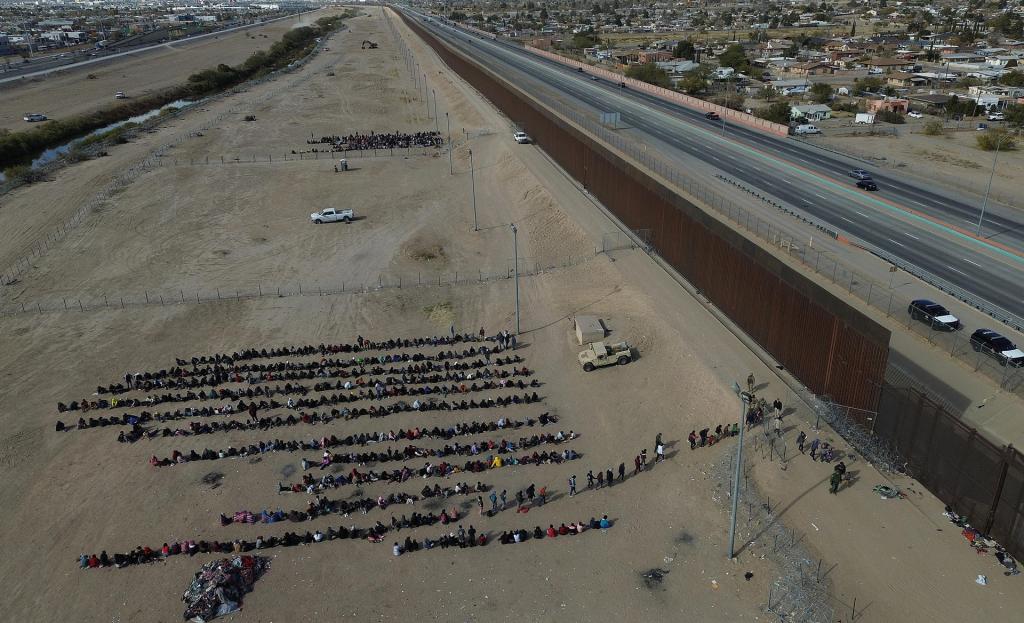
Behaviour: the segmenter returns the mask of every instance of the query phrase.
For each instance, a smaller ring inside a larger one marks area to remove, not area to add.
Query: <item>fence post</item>
[[[149,304],[148,289],[145,293],[146,303]]]
[[[220,293],[219,288],[217,288],[217,295],[218,301],[221,297],[221,295]]]
[[[67,302],[66,303],[66,298],[63,299],[64,309],[66,310],[68,309]]]
[[[124,302],[123,297],[120,297],[121,307],[123,310],[124,308]]]
[[[261,297],[262,297],[262,295],[261,284],[258,284],[258,296]]]
[[[180,290],[180,294],[182,303],[186,302],[184,300],[183,290]]]
[[[1002,462],[999,480],[995,491],[988,515],[985,522],[984,531],[986,534],[990,533],[995,521],[995,517],[1005,483],[1009,465],[1016,451],[1011,443],[1006,447]]]
[[[41,306],[37,301],[37,308],[40,315],[42,313]]]
[[[84,307],[82,303],[81,299],[79,299],[80,310],[83,312],[84,312]]]

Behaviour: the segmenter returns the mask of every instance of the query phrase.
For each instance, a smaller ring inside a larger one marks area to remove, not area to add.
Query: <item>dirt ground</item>
[[[780,571],[754,528],[741,522],[739,540],[753,539],[735,562],[726,561],[727,497],[717,476],[735,443],[689,451],[687,432],[735,420],[737,402],[729,386],[752,370],[766,383],[765,396],[785,395],[780,382],[701,307],[636,250],[597,255],[593,249],[612,226],[536,148],[513,144],[508,123],[413,38],[407,39],[450,119],[456,144],[451,175],[445,152],[353,159],[354,171],[336,175],[329,159],[230,164],[232,156],[306,150],[305,137],[359,131],[424,130],[434,126],[405,69],[396,40],[373,8],[305,68],[182,116],[104,157],[62,170],[53,182],[20,189],[4,198],[0,213],[0,260],[6,265],[86,201],[97,206],[80,227],[41,258],[21,280],[0,290],[5,302],[67,296],[304,283],[304,295],[0,317],[0,462],[3,466],[1,533],[8,544],[0,568],[7,589],[0,603],[13,620],[172,621],[181,617],[180,593],[209,554],[124,569],[78,570],[81,552],[116,551],[178,539],[229,539],[389,520],[392,510],[298,524],[220,527],[218,513],[305,505],[306,495],[277,495],[277,484],[298,472],[299,453],[271,453],[256,461],[238,459],[151,468],[146,459],[185,449],[382,430],[552,412],[561,418],[556,428],[577,431],[580,460],[562,465],[497,469],[473,478],[512,493],[533,482],[554,494],[550,503],[523,516],[507,510],[489,519],[472,514],[464,521],[490,533],[608,515],[614,528],[569,538],[392,556],[390,545],[348,541],[268,551],[273,566],[245,601],[241,620],[682,620],[759,620]],[[366,418],[315,426],[117,444],[117,426],[55,434],[56,401],[78,400],[129,371],[167,367],[178,357],[260,347],[446,333],[449,326],[493,332],[514,326],[513,283],[509,279],[316,296],[315,285],[376,282],[382,274],[426,277],[504,269],[512,255],[511,221],[518,225],[519,256],[564,267],[521,278],[522,355],[542,382],[543,406]],[[862,482],[836,503],[820,486],[822,466],[798,459],[783,473],[751,452],[752,475],[762,479],[780,521],[798,520],[802,546],[835,564],[824,585],[838,605],[860,595],[857,621],[915,621],[1004,616],[1022,606],[1016,579],[1000,577],[991,557],[976,557],[951,530],[936,534],[934,499],[889,502],[881,519],[870,487],[882,478],[867,465],[857,465]],[[588,374],[579,370],[568,318],[583,311],[604,317],[614,339],[629,339],[641,354],[633,364]],[[611,488],[567,498],[566,479],[626,464],[644,447],[651,457],[657,432],[668,444],[668,461]],[[363,218],[349,225],[311,225],[308,212],[331,205],[352,208]],[[116,173],[160,151],[160,163],[118,183]],[[360,495],[417,491],[415,479],[403,485],[368,484]],[[473,148],[480,231],[474,233],[468,149]],[[640,576],[651,568],[668,571],[659,584]],[[219,487],[202,483],[213,470],[223,475]],[[381,42],[378,51],[359,50],[365,38]],[[991,576],[988,588],[972,584],[982,571]],[[427,527],[412,532],[419,539],[442,531]]]
[[[185,82],[190,74],[224,63],[234,65],[243,61],[254,52],[267,49],[290,29],[310,24],[321,16],[331,14],[331,9],[324,10],[195,41],[170,42],[160,48],[114,59],[107,63],[99,63],[5,84],[0,89],[0,128],[23,130],[30,126],[22,118],[26,112],[42,113],[54,120],[113,105],[116,91],[125,91],[129,97],[142,96]]]

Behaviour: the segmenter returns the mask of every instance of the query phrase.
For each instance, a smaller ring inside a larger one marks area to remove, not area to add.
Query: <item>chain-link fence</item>
[[[44,298],[28,302],[0,304],[0,315],[74,311],[89,311],[107,309],[124,309],[129,307],[198,304],[221,301],[272,297],[321,296],[349,294],[361,294],[389,289],[429,287],[468,286],[515,278],[517,265],[511,257],[505,264],[465,271],[437,272],[380,273],[376,280],[329,282],[294,280],[282,284],[252,283],[220,287],[188,288],[161,287],[130,292],[112,292],[84,296],[77,294]],[[518,273],[521,277],[537,275],[575,266],[591,261],[601,249],[593,253],[549,258],[519,257]]]

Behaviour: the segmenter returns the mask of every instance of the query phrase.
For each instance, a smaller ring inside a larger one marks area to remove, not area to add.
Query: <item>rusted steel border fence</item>
[[[405,15],[401,18],[454,70],[534,139],[558,164],[579,181],[629,229],[651,229],[651,245],[660,256],[815,393],[831,395],[836,402],[861,409],[876,410],[888,353],[889,331],[788,266],[738,232],[720,222],[639,168],[542,106],[498,76],[455,53]]]

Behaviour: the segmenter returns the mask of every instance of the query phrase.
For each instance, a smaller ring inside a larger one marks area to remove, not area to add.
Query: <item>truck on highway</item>
[[[626,365],[632,361],[632,350],[629,344],[625,341],[613,344],[607,344],[602,341],[590,343],[587,348],[578,354],[578,359],[584,371],[590,372],[599,367],[614,365]]]

